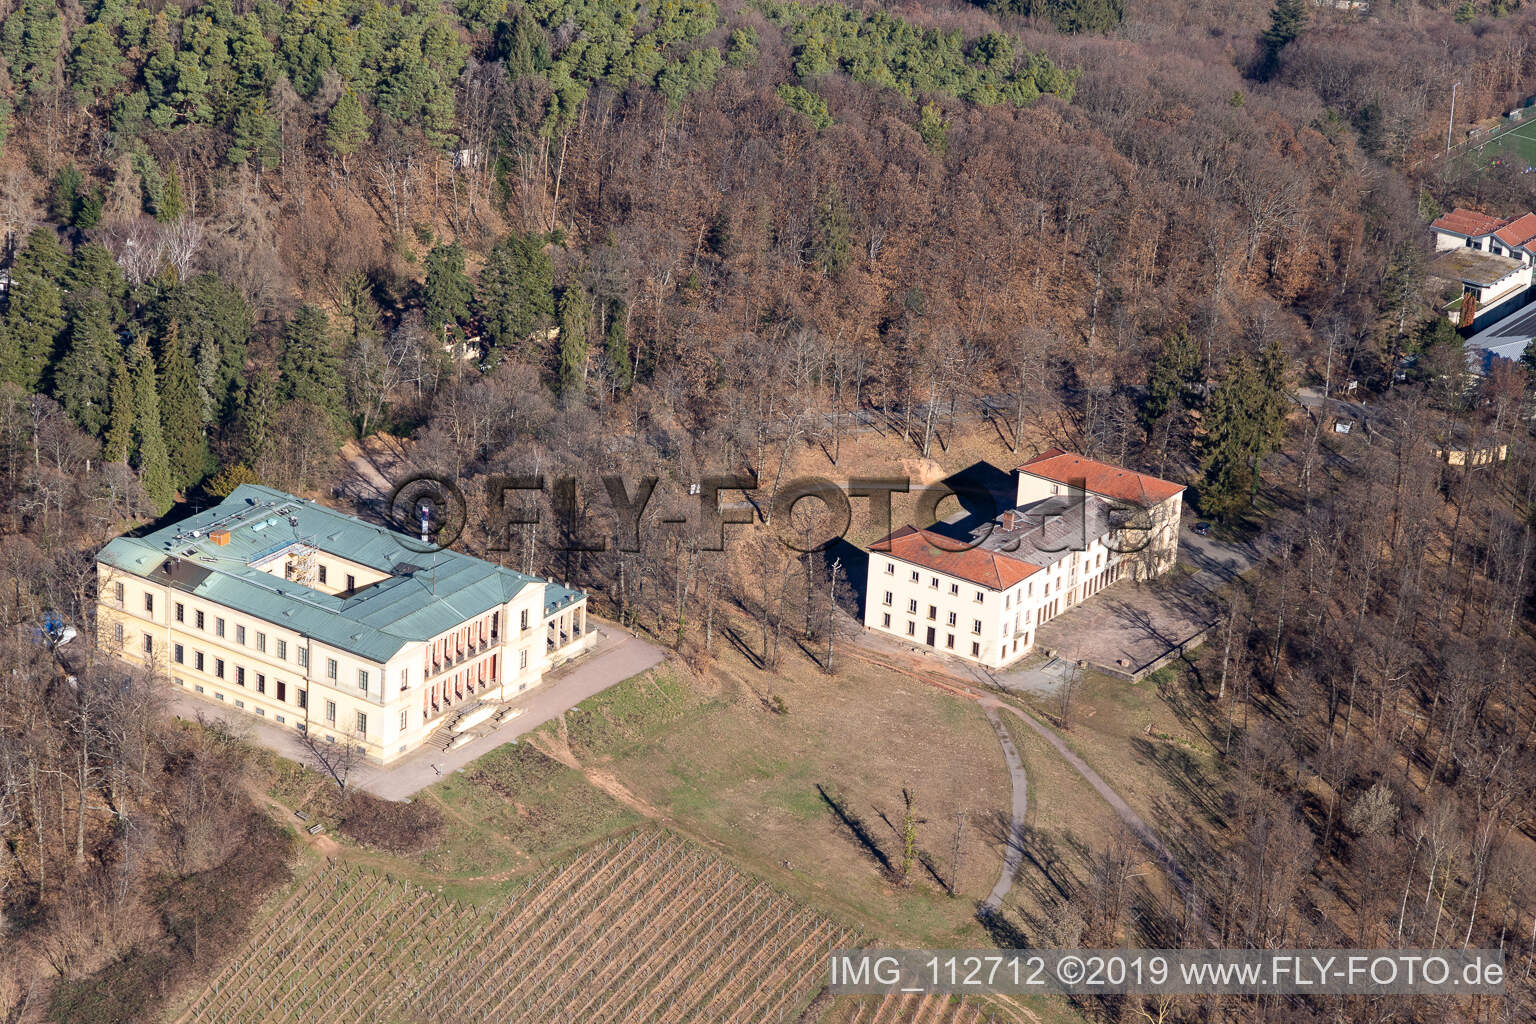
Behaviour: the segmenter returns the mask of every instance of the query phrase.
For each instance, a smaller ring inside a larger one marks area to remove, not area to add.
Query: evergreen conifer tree
[[[5,318],[0,324],[0,378],[14,383],[30,393],[38,391],[56,355],[56,349],[65,325],[62,291],[58,283],[64,271],[65,257],[52,231],[39,228],[29,236],[28,243],[13,267]]]
[[[588,323],[591,313],[590,301],[580,283],[573,282],[562,289],[558,303],[559,339],[556,379],[556,391],[562,395],[573,394],[579,390],[586,378],[588,354]]]
[[[113,368],[108,423],[103,441],[103,457],[109,462],[127,462],[132,451],[133,437],[133,392],[131,379],[125,359],[119,357]]]
[[[618,390],[628,390],[633,381],[634,374],[626,325],[627,310],[621,300],[613,300],[609,305],[607,322],[604,338],[604,351]]]
[[[280,400],[277,380],[269,374],[258,371],[247,382],[241,396],[237,424],[238,449],[242,465],[254,466],[273,444],[273,426]]]
[[[465,272],[465,260],[463,248],[456,243],[435,246],[427,255],[427,270],[423,296],[424,314],[428,329],[439,339],[446,327],[456,327],[468,318],[474,291]]]
[[[480,316],[487,341],[495,354],[515,348],[536,332],[546,327],[554,313],[553,266],[539,236],[514,233],[493,247],[480,278]]]
[[[182,341],[178,323],[173,322],[162,346],[159,371],[160,411],[163,437],[168,454],[172,480],[178,489],[185,490],[201,481],[211,469],[211,460],[203,417],[203,403],[192,359]]]
[[[152,506],[160,515],[169,510],[174,501],[175,487],[162,427],[154,361],[143,335],[138,335],[130,345],[127,360],[132,389],[133,421],[133,438],[140,481]]]
[[[367,141],[370,124],[370,120],[358,96],[352,89],[347,88],[337,100],[327,116],[326,142],[331,151],[341,158],[344,171],[346,167],[346,159]]]
[[[1270,24],[1260,36],[1262,51],[1258,73],[1260,79],[1269,79],[1279,70],[1279,55],[1284,48],[1298,36],[1307,23],[1308,15],[1305,0],[1277,0],[1270,12]]]
[[[326,410],[339,420],[342,416],[343,387],[328,318],[318,307],[305,305],[295,316],[284,331],[280,368],[282,380],[281,397],[285,400],[302,400]]]
[[[117,340],[110,306],[97,292],[72,304],[66,350],[53,375],[53,393],[80,428],[99,438],[107,428],[112,406],[113,371],[122,363],[122,349]]]

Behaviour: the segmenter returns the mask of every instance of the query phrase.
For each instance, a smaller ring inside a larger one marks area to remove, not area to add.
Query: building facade
[[[1443,312],[1460,328],[1467,331],[1484,329],[1526,305],[1530,300],[1536,254],[1536,214],[1528,213],[1509,219],[1499,218],[1459,207],[1430,223],[1436,255],[1427,268],[1428,276],[1461,286],[1461,291],[1443,307]]]
[[[867,628],[993,668],[1005,668],[1034,649],[1039,627],[1121,579],[1149,579],[1172,569],[1176,559],[1183,486],[1052,448],[1017,468],[1015,505],[985,522],[936,524],[926,530],[907,524],[869,548],[864,621]]]
[[[404,535],[270,488],[244,484],[218,506],[140,538],[115,538],[98,555],[97,638],[103,649],[167,676],[178,689],[327,743],[350,743],[372,761],[388,763],[415,749],[458,714],[482,703],[504,702],[539,684],[547,670],[591,645],[584,593],[449,550],[433,550]]]

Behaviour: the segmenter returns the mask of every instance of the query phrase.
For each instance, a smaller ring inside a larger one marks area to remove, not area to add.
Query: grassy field
[[[1080,755],[1155,828],[1167,818],[1178,791],[1183,789],[1189,779],[1199,779],[1212,764],[1212,747],[1199,729],[1198,718],[1181,705],[1183,691],[1173,666],[1168,666],[1131,684],[1100,673],[1087,672],[1075,690],[1070,713],[1070,728],[1063,733],[1068,745]],[[1055,697],[1021,699],[1017,702],[1050,721],[1059,711]]]
[[[1490,164],[1499,160],[1504,160],[1528,167],[1536,167],[1536,120],[1507,130],[1501,126],[1502,134],[1472,151],[1483,164]]]
[[[917,683],[900,680],[851,658],[840,676],[823,675],[808,660],[794,655],[772,674],[721,661],[710,675],[719,692],[696,696],[681,713],[676,696],[653,695],[654,717],[632,713],[637,699],[627,683],[570,715],[569,744],[585,770],[609,774],[684,832],[708,842],[803,900],[889,939],[957,944],[984,941],[985,934],[975,920],[975,904],[991,887],[1001,867],[999,809],[1007,806],[1008,784],[996,738],[977,707]],[[892,879],[900,867],[905,788],[913,794],[920,855],[908,886]],[[966,811],[956,895],[949,895],[957,814]],[[785,713],[774,710],[769,695],[782,699]],[[549,731],[539,742],[559,740]]]

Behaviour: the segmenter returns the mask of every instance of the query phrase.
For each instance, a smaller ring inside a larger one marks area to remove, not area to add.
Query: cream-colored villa
[[[217,506],[143,537],[113,539],[97,556],[99,583],[97,630],[102,647],[165,675],[190,694],[325,742],[352,744],[372,761],[389,762],[419,746],[442,726],[490,716],[499,704],[540,683],[545,671],[591,645],[584,593],[449,550],[430,550],[401,534],[270,488],[244,484]]]
[[[949,523],[925,530],[906,525],[870,547],[865,604],[865,627],[992,668],[1005,667],[1034,648],[1038,627],[1122,578],[1147,579],[1170,570],[1176,559],[1183,486],[1053,448],[1026,462],[1016,470],[1016,505],[996,518],[962,532]]]

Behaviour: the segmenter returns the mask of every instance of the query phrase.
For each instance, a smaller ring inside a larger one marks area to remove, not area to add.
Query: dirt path
[[[326,858],[335,858],[343,853],[343,848],[332,838],[324,833],[310,835],[295,816],[294,810],[270,795],[259,785],[247,779],[246,789],[253,801],[266,808],[280,823],[293,826],[301,843],[315,850]]]
[[[1013,706],[999,703],[1001,707],[1023,721],[1050,744],[1099,794],[1111,807],[1126,825],[1161,862],[1182,892],[1188,889],[1189,879],[1171,852],[1146,822],[1092,767],[1070,748],[1056,731],[1025,712]]]
[[[1130,830],[1163,865],[1181,893],[1187,892],[1190,885],[1189,877],[1168,848],[1140,815],[1083,759],[1069,747],[1059,733],[1028,713],[952,676],[896,653],[881,653],[853,648],[854,656],[897,672],[915,680],[977,702],[991,717],[996,709],[1004,710],[1018,717],[1043,738],[1100,794]],[[1022,821],[1021,815],[1015,819],[1017,828]]]
[[[999,908],[1012,887],[1023,856],[1025,822],[1028,806],[1028,780],[1022,761],[1014,743],[998,713],[996,706],[982,703],[982,708],[998,735],[1011,780],[1012,793],[1010,830],[1005,850],[1003,868],[998,881],[983,905],[983,912],[990,914]]]
[[[374,434],[360,442],[348,441],[341,450],[341,459],[346,471],[340,486],[345,495],[360,503],[383,501],[399,482],[409,454],[408,442],[388,435]]]
[[[563,714],[557,721],[557,729],[553,736],[542,732],[528,736],[527,742],[552,758],[583,774],[590,784],[622,804],[648,818],[664,822],[669,820],[662,811],[636,795],[611,772],[594,766],[583,765],[570,748],[565,720]]]

